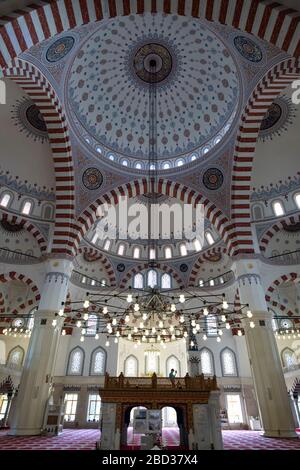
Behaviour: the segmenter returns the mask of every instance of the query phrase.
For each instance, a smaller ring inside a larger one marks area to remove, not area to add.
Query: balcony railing
[[[22,252],[10,250],[6,248],[0,247],[0,261],[2,262],[16,264],[30,264],[37,263],[39,262],[39,258],[33,255],[24,253]]]
[[[300,250],[294,250],[296,251],[286,252],[288,253],[283,253],[269,257],[267,258],[271,261],[276,262],[282,264],[295,264],[300,263]]]

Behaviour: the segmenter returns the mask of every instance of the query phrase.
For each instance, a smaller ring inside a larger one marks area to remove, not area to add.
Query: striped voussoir
[[[5,283],[9,282],[13,280],[17,280],[22,282],[29,286],[34,296],[33,299],[29,299],[24,303],[19,306],[18,309],[14,309],[11,313],[15,314],[19,312],[19,310],[22,310],[28,306],[35,305],[39,302],[40,298],[39,290],[32,280],[26,276],[13,271],[8,273],[0,275],[0,283]]]
[[[264,252],[272,239],[277,233],[283,230],[288,226],[299,223],[300,221],[300,215],[295,215],[291,216],[288,216],[281,220],[276,222],[263,233],[260,239],[259,243],[261,252]]]
[[[46,251],[47,247],[47,243],[44,237],[36,226],[30,221],[21,217],[6,213],[2,211],[0,213],[0,220],[9,222],[11,224],[16,224],[21,226],[27,231],[32,234],[35,239],[36,239],[42,253]]]
[[[126,288],[127,285],[131,278],[136,274],[144,270],[150,268],[149,263],[142,263],[138,265],[130,268],[120,281],[120,288]],[[177,281],[178,285],[182,286],[183,285],[183,281],[175,269],[171,267],[161,263],[156,263],[156,268],[162,271],[171,275],[173,279]]]
[[[265,297],[267,304],[268,302],[269,307],[273,307],[275,308],[285,315],[292,316],[293,314],[293,312],[285,306],[279,302],[278,302],[271,297],[270,295],[266,295]],[[279,311],[275,312],[278,313],[278,312]]]
[[[0,293],[0,314],[4,313],[5,311],[5,302],[4,297],[1,291]]]
[[[222,211],[216,207],[214,203],[210,202],[206,197],[192,189],[177,182],[166,180],[161,178],[157,181],[151,179],[150,181],[145,178],[127,183],[114,189],[97,199],[85,209],[77,219],[76,230],[74,226],[74,253],[76,253],[80,242],[85,234],[98,219],[97,210],[102,204],[118,204],[120,196],[131,198],[151,192],[160,193],[178,199],[187,204],[192,204],[196,206],[203,203],[205,215],[214,226],[221,236],[225,243],[231,244],[234,239],[234,234],[232,230],[232,225]]]
[[[53,246],[51,251],[54,253],[72,254],[71,246],[73,242],[71,238],[72,234],[71,229],[74,219],[74,174],[70,140],[65,116],[58,97],[54,90],[50,84],[40,71],[30,64],[21,60],[16,60],[12,66],[5,71],[5,75],[17,83],[32,100],[39,109],[46,124],[53,157],[56,185],[56,213]]]
[[[255,154],[256,144],[262,121],[269,108],[276,97],[292,82],[300,76],[300,68],[299,61],[295,59],[289,59],[277,65],[265,75],[253,92],[241,117],[239,129],[236,140],[233,162],[231,193],[231,218],[235,231],[236,241],[239,245],[235,252],[229,254],[248,253],[254,253],[254,248],[252,239],[251,224],[250,202],[252,171]]]
[[[300,56],[300,43],[299,39],[300,25],[300,13],[277,2],[253,0],[115,0],[53,0],[51,1],[39,1],[0,18],[0,67],[5,68],[24,51],[48,38],[81,25],[119,16],[125,16],[133,14],[142,14],[146,12],[184,15],[196,18],[200,18],[234,27],[265,40],[296,57]]]
[[[95,255],[95,261],[100,260],[105,269],[106,273],[108,277],[110,287],[115,287],[116,285],[116,279],[114,269],[108,258],[105,256],[99,251],[95,249],[88,247],[82,246],[78,248],[78,253],[83,254],[81,253],[86,253],[94,257]]]
[[[245,333],[243,328],[241,328],[241,322],[240,318],[237,316],[235,317],[230,319],[229,322],[233,336],[238,335],[238,331],[240,330],[244,336]],[[241,306],[240,297],[238,289],[237,288],[235,295],[233,304],[234,313],[235,311],[237,315],[240,313]]]
[[[207,250],[200,255],[197,260],[194,264],[192,269],[191,272],[188,283],[188,286],[192,287],[195,286],[195,281],[199,270],[202,264],[202,263],[210,261],[210,257],[214,255],[227,253],[227,248],[223,246],[219,246],[219,247],[212,248]]]
[[[299,279],[299,274],[294,272],[290,272],[292,273],[285,274],[281,276],[272,283],[267,290],[266,299],[268,301],[270,300],[273,293],[277,288],[279,286],[283,283],[287,282],[288,281],[295,281],[298,277]]]

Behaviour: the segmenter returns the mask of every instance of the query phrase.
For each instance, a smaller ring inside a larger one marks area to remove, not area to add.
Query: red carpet
[[[100,434],[99,430],[91,429],[82,429],[78,430],[66,429],[58,436],[50,437],[38,436],[20,437],[8,436],[6,430],[0,431],[0,450],[91,450],[95,449],[95,445],[99,438]],[[261,437],[260,432],[254,431],[223,431],[224,448],[227,450],[260,450],[264,449],[269,450],[300,450],[300,439],[273,439]],[[178,432],[173,428],[165,428],[163,434],[164,444],[169,447],[176,446],[179,440]],[[139,442],[138,436],[134,436],[135,445]],[[132,429],[129,434],[132,443]]]

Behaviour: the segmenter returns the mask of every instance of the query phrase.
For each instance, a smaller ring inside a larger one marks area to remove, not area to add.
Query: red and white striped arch
[[[299,39],[300,27],[300,14],[292,9],[270,0],[129,0],[54,0],[46,2],[41,1],[0,18],[0,67],[5,68],[21,53],[36,44],[57,34],[91,22],[99,21],[105,18],[150,12],[162,12],[166,14],[176,14],[202,18],[234,27],[252,34],[265,40],[296,57],[300,56],[300,43]]]
[[[35,239],[36,239],[41,251],[41,253],[44,253],[47,249],[47,243],[44,237],[40,231],[32,222],[21,217],[6,213],[2,212],[0,212],[0,220],[2,221],[6,221],[12,224],[16,224],[21,226],[27,231],[32,234]]]
[[[254,247],[252,238],[250,202],[252,173],[254,157],[255,157],[256,144],[262,121],[269,108],[276,97],[285,90],[288,85],[296,79],[300,77],[300,64],[298,60],[294,59],[289,59],[277,65],[271,70],[266,75],[259,83],[249,99],[241,119],[236,141],[233,163],[231,191],[231,219],[235,230],[236,242],[239,246],[235,252],[254,253]]]
[[[206,250],[204,253],[201,253],[197,260],[194,264],[190,274],[190,277],[188,283],[189,286],[195,286],[195,283],[198,272],[201,266],[204,262],[209,262],[211,257],[212,256],[222,254],[226,254],[227,252],[227,248],[222,246],[217,247]]]
[[[281,313],[285,315],[292,316],[293,314],[293,312],[287,308],[287,307],[280,303],[272,299],[270,296],[266,295],[266,297],[265,297],[267,302],[270,307],[273,307],[279,310],[280,310]]]
[[[22,282],[28,286],[32,292],[33,296],[33,298],[20,305],[17,309],[15,309],[10,313],[14,314],[19,313],[19,311],[29,306],[38,304],[40,299],[40,294],[38,288],[34,282],[31,279],[24,275],[13,271],[11,271],[11,272],[3,274],[0,275],[0,283],[5,283],[16,280]],[[1,308],[3,309],[4,304],[3,302],[3,306]],[[1,301],[0,304],[1,306]]]
[[[5,311],[5,301],[2,293],[0,291],[0,314],[4,313]]]
[[[285,282],[289,281],[293,281],[293,282],[300,277],[300,275],[299,274],[295,272],[290,272],[292,273],[285,274],[281,276],[272,283],[267,290],[266,299],[268,301],[270,301],[272,296],[274,292],[277,288],[279,286]]]
[[[136,274],[146,269],[150,268],[150,267],[148,263],[143,263],[136,266],[130,268],[120,281],[120,288],[125,288],[132,277]],[[175,279],[179,286],[183,286],[183,282],[181,278],[175,269],[167,265],[160,263],[156,263],[156,264],[155,268],[169,274]]]
[[[93,261],[100,261],[104,268],[107,276],[108,278],[110,288],[111,287],[115,287],[116,285],[116,279],[114,270],[112,265],[107,257],[97,250],[89,247],[81,246],[77,252],[81,254],[86,253],[92,257],[93,257]]]
[[[151,192],[155,192],[176,198],[185,203],[194,205],[203,204],[205,215],[211,222],[219,233],[225,243],[227,243],[230,251],[235,239],[235,235],[231,224],[223,212],[219,209],[203,195],[177,182],[174,182],[160,178],[158,181],[150,180],[145,179],[137,180],[127,183],[112,190],[97,199],[87,208],[80,215],[77,220],[76,226],[74,226],[74,253],[76,253],[80,242],[83,237],[96,221],[99,216],[97,213],[98,208],[105,203],[110,204],[118,204],[120,197],[124,196],[131,198]],[[236,242],[233,246],[237,246]]]
[[[48,132],[49,140],[52,151],[56,183],[56,211],[54,235],[55,239],[55,244],[52,248],[52,253],[58,253],[71,254],[70,246],[72,245],[71,234],[70,228],[74,220],[74,174],[70,140],[65,116],[58,97],[56,93],[51,85],[38,69],[26,62],[20,60],[16,60],[11,68],[5,70],[5,76],[16,82],[32,100],[39,109],[44,119]]]
[[[259,244],[261,252],[265,252],[268,245],[274,236],[279,232],[283,230],[288,226],[294,224],[296,224],[300,222],[300,215],[292,215],[294,216],[289,216],[284,218],[279,221],[277,221],[263,233],[259,241]]]

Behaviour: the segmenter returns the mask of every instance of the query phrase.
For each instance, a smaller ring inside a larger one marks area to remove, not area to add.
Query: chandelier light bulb
[[[144,327],[144,323],[142,322],[140,322],[139,326],[142,330]]]
[[[146,336],[144,334],[142,337],[142,341],[146,341]]]
[[[65,336],[66,334],[66,330],[64,328],[62,331],[62,335]]]
[[[83,316],[83,318],[85,321],[88,320],[89,316],[86,312]]]
[[[161,335],[166,335],[167,334],[165,329],[163,329],[161,333],[163,334]]]
[[[133,301],[133,297],[132,294],[128,294],[127,297],[127,302],[130,303]]]
[[[127,324],[130,320],[130,316],[127,314],[125,317],[125,321]]]
[[[184,294],[180,294],[179,298],[179,302],[182,303],[186,302],[185,301],[185,297]]]
[[[83,335],[87,334],[86,333],[86,329],[84,328],[82,328],[81,333]]]
[[[200,324],[196,324],[196,331],[199,331],[200,329]]]
[[[253,328],[255,327],[255,324],[252,320],[250,323],[250,327]]]
[[[227,301],[224,299],[222,303],[222,308],[226,310],[226,308],[227,310],[229,306]]]
[[[174,340],[176,339],[176,336],[173,334],[172,333],[171,339]]]
[[[161,336],[159,334],[157,337],[158,342],[159,341],[161,340]]]
[[[112,322],[112,326],[113,324],[114,326],[118,323],[117,322],[116,318],[113,318]]]
[[[230,324],[227,322],[225,326],[227,328],[225,329],[230,329]]]
[[[223,335],[223,331],[221,330],[218,331],[219,336],[222,336]]]
[[[174,331],[174,327],[172,324],[169,328],[170,332],[173,332]]]
[[[252,312],[250,311],[252,310],[248,310],[247,312],[247,316],[248,318],[252,318],[253,316]]]
[[[149,336],[149,330],[145,330],[145,335],[148,336]]]
[[[147,315],[145,312],[142,316],[142,318],[144,321],[147,320]]]
[[[180,317],[180,321],[179,319],[180,323],[184,323],[185,319],[184,321],[184,315],[181,315]]]
[[[118,343],[118,339],[119,338],[115,337],[114,342],[116,345]]]
[[[222,322],[225,322],[226,321],[226,317],[227,316],[223,315],[221,317]]]
[[[106,347],[109,347],[110,343],[108,339],[105,344]]]
[[[120,337],[120,332],[118,330],[116,333],[117,338],[118,337]]]
[[[195,346],[194,345],[194,341],[191,341],[190,344],[191,347]]]
[[[104,306],[102,312],[104,313],[102,314],[107,314],[108,312],[108,307],[106,306]]]
[[[151,329],[152,333],[155,333],[156,332],[156,328],[154,327],[152,327],[152,331]]]
[[[176,305],[173,303],[172,303],[170,309],[172,313],[173,311],[173,314],[176,310]]]
[[[203,312],[204,316],[207,316],[208,315],[208,311],[207,307],[204,307]]]
[[[187,339],[188,334],[187,331],[184,331],[183,335],[185,339],[186,337]]]
[[[135,312],[139,311],[140,307],[138,303],[135,303],[134,306],[134,310]]]
[[[88,299],[86,299],[83,304],[84,309],[85,308],[88,308],[90,304],[90,303]]]
[[[95,335],[95,340],[98,340],[99,339],[99,335],[97,332]]]
[[[207,335],[205,333],[203,336],[203,340],[206,341],[207,339]]]
[[[61,308],[58,313],[59,316],[63,316],[64,314],[64,310],[65,309]]]
[[[221,342],[221,338],[218,336],[216,340],[218,341],[216,342]]]
[[[132,336],[130,332],[128,335],[128,339],[131,340],[132,340]]]
[[[138,329],[135,325],[133,332],[134,330],[134,333],[137,333],[138,331]]]
[[[84,336],[81,336],[80,339],[81,342],[84,342]]]
[[[194,319],[191,321],[191,326],[194,327],[196,326],[196,323]]]
[[[242,331],[239,329],[237,333],[239,335],[237,336],[242,336]]]
[[[197,332],[196,328],[193,328],[192,330],[193,334],[196,334]]]
[[[159,323],[159,327],[162,328],[163,326],[163,322],[161,320]]]

